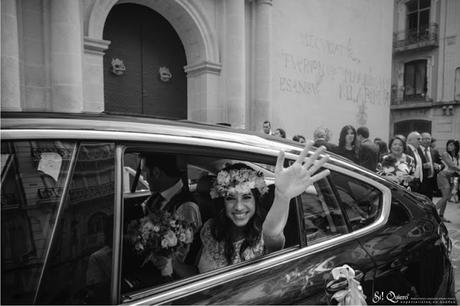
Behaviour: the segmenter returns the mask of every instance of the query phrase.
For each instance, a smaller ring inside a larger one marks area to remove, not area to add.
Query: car
[[[266,183],[273,187],[274,181],[273,171],[279,150],[285,150],[286,164],[294,162],[304,147],[292,141],[211,124],[106,114],[84,114],[5,112],[1,114],[1,150],[2,304],[316,304],[334,303],[332,296],[339,291],[347,288],[347,280],[332,278],[331,270],[347,265],[352,268],[369,304],[406,303],[410,301],[455,301],[453,269],[449,257],[452,248],[448,232],[428,198],[408,191],[361,167],[331,153],[325,167],[331,174],[310,186],[299,196],[291,200],[288,221],[284,230],[286,240],[284,248],[257,258],[188,277],[172,277],[157,285],[131,277],[127,264],[127,212],[130,205],[144,201],[150,195],[148,183],[139,171],[140,156],[146,152],[161,152],[175,157],[184,183],[194,196],[205,220],[214,217],[218,209],[209,194],[211,182],[225,164],[241,162],[264,174]],[[94,285],[87,280],[96,278],[102,280]]]

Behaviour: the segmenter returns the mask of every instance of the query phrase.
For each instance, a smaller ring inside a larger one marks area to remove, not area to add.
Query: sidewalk
[[[460,302],[460,203],[448,202],[444,215],[446,219],[452,221],[449,223],[445,223],[446,227],[447,227],[449,232],[449,236],[452,241],[452,252],[450,257],[454,268],[455,276],[456,289],[456,294],[457,302]],[[436,203],[440,198],[434,198],[432,203]]]

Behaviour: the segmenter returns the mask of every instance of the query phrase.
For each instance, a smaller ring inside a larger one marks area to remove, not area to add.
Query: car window
[[[274,185],[274,174],[267,170],[273,164],[267,164],[263,167],[264,163],[257,159],[258,165],[251,160],[243,158],[226,158],[222,156],[208,156],[188,154],[162,153],[146,150],[142,151],[126,148],[124,160],[128,160],[126,155],[138,157],[132,164],[151,164],[140,159],[155,160],[154,166],[148,168],[158,167],[170,164],[169,168],[176,168],[167,175],[175,177],[175,181],[179,181],[181,191],[168,200],[163,196],[159,197],[157,192],[162,189],[161,174],[156,170],[150,172],[142,167],[142,172],[151,190],[152,195],[135,199],[124,196],[123,201],[123,232],[121,293],[125,296],[137,291],[144,290],[198,275],[201,267],[200,258],[204,249],[203,240],[210,242],[215,251],[223,247],[215,240],[206,240],[211,232],[202,229],[206,227],[211,228],[213,222],[220,222],[224,206],[223,201],[212,197],[211,188],[218,173],[225,166],[231,164],[242,163],[253,170],[266,172],[265,179],[267,190],[264,199],[257,208],[257,219],[261,226],[273,199]],[[299,244],[298,225],[295,214],[290,214],[286,228],[287,246]],[[195,224],[198,215],[200,225],[198,229],[193,226],[194,231],[193,242],[183,243],[180,233],[187,229],[188,224]],[[172,228],[171,224],[178,225],[178,219],[166,224],[162,220],[171,221],[171,217],[165,216],[164,211],[178,212],[181,219],[188,221],[179,227]],[[244,257],[244,262],[248,262],[252,259],[261,258],[266,255],[261,247],[259,253]],[[173,240],[173,245],[168,245],[169,238],[159,233],[166,233],[170,229],[178,235]],[[207,271],[211,272],[219,270],[224,271],[229,268],[226,262],[224,265],[217,264]],[[189,206],[194,207],[189,214],[183,214],[183,206]],[[171,259],[174,251],[174,262],[165,264],[165,260]],[[171,187],[160,193],[167,195]],[[150,212],[154,217],[145,218]],[[275,157],[269,159],[274,163]],[[173,269],[164,268],[168,266]],[[157,218],[157,214],[162,218]]]
[[[64,184],[68,174],[72,155],[76,145],[72,142],[56,141],[15,141],[13,142],[2,142],[1,151],[2,156],[1,201],[2,258],[1,262],[2,276],[2,304],[29,304],[33,303],[39,279],[44,263],[47,249],[51,237],[55,222],[58,205],[61,200]]]
[[[139,158],[138,153],[128,153],[124,155],[124,162],[123,173],[124,177],[123,182],[123,192],[128,196],[135,197],[144,195],[149,192],[149,188],[148,183],[144,178],[141,173],[137,173],[139,169]],[[138,179],[135,175],[139,175]],[[131,192],[131,195],[127,194]]]
[[[306,191],[301,194],[303,217],[305,232],[305,237],[308,245],[318,243],[348,232],[347,226],[339,205],[331,187],[327,179],[323,179],[312,186],[309,186]]]
[[[51,247],[49,257],[46,264],[39,292],[38,303],[43,304],[100,304],[110,303],[110,285],[112,274],[112,251],[115,178],[115,171],[114,144],[108,143],[86,143],[80,145],[71,179],[69,185],[69,190],[61,209]]]
[[[373,223],[380,215],[382,208],[382,192],[375,187],[365,182],[358,179],[335,171],[331,171],[330,180],[338,194],[339,199],[346,214],[353,230],[356,230],[364,227],[369,224]]]

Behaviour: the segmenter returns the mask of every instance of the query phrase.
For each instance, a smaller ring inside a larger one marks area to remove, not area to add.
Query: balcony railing
[[[438,47],[438,41],[439,31],[438,24],[434,23],[429,25],[429,27],[422,31],[407,30],[394,33],[393,42],[393,52],[401,52],[409,50],[419,49],[424,48],[433,48]]]

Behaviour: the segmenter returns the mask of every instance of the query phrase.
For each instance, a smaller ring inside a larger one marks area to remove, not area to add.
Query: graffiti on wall
[[[360,61],[354,54],[353,50],[352,41],[350,37],[346,44],[342,44],[326,39],[317,36],[313,34],[307,33],[302,33],[301,36],[301,41],[303,46],[307,49],[312,49],[318,51],[323,54],[327,54],[329,56],[338,56],[347,58],[358,64]]]
[[[369,105],[390,105],[390,80],[380,76],[373,72],[371,66],[365,71],[361,60],[355,56],[350,38],[346,44],[341,44],[306,33],[301,35],[301,42],[305,53],[300,55],[284,51],[280,53],[280,65],[279,88],[280,92],[311,97],[318,97],[326,92],[330,95],[331,91],[339,101],[352,102],[357,105],[357,123],[366,124],[367,118],[367,110]],[[338,58],[344,65],[336,63]]]

